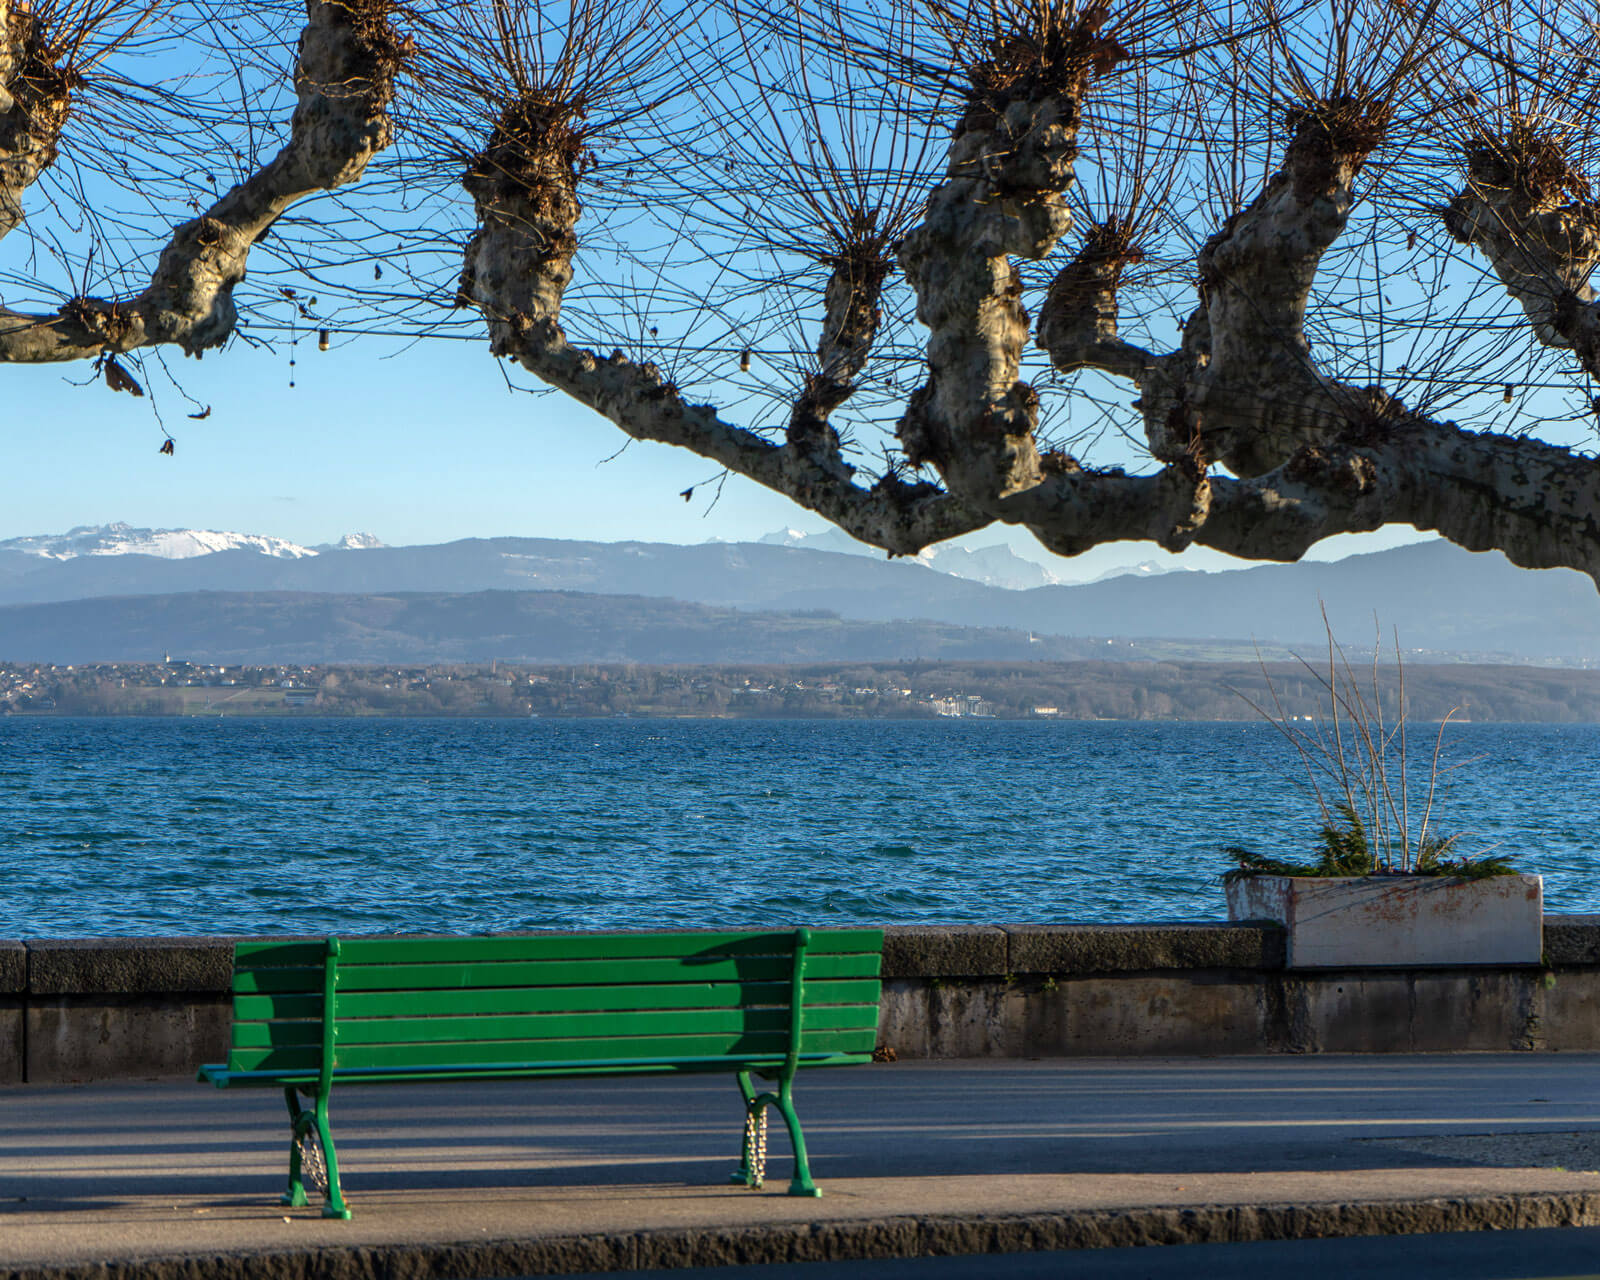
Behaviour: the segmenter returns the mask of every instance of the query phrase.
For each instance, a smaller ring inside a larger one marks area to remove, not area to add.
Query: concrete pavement
[[[735,1162],[741,1113],[731,1078],[691,1077],[335,1089],[333,1119],[354,1220],[342,1223],[279,1207],[287,1140],[281,1097],[270,1090],[221,1091],[184,1081],[0,1088],[0,1280],[122,1280],[500,1276],[690,1265],[1600,1223],[1600,1054],[1481,1055],[913,1062],[802,1074],[795,1093],[824,1199],[788,1198],[788,1143],[774,1125],[767,1188],[757,1193],[723,1182]]]

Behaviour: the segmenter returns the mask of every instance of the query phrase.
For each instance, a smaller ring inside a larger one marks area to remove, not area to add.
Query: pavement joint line
[[[1454,1197],[1047,1211],[1022,1214],[904,1215],[739,1227],[705,1227],[404,1245],[377,1245],[163,1256],[9,1268],[0,1261],[0,1280],[481,1280],[599,1272],[1108,1248],[1600,1225],[1600,1191]]]

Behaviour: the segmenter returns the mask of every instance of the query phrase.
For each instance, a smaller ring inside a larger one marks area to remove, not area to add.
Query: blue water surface
[[[1269,725],[1227,723],[590,720],[94,719],[0,718],[0,936],[584,929],[845,922],[1095,922],[1223,918],[1220,849],[1230,845],[1308,856],[1317,815],[1295,755]],[[1600,726],[1456,725],[1446,731],[1447,778],[1434,829],[1463,832],[1467,852],[1492,847],[1545,878],[1547,911],[1597,912],[1595,795],[1600,794]],[[1414,731],[1413,804],[1422,802],[1434,730]]]

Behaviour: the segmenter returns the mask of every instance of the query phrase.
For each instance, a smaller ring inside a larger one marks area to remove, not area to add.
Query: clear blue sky
[[[302,337],[290,389],[288,357],[236,345],[197,362],[169,353],[165,359],[190,396],[213,411],[204,422],[188,419],[189,406],[156,376],[147,380],[177,445],[173,457],[157,452],[164,437],[147,400],[111,392],[82,365],[6,368],[10,403],[22,407],[7,437],[9,488],[0,519],[0,538],[64,531],[75,525],[124,521],[137,527],[208,528],[274,535],[310,545],[362,530],[395,545],[499,535],[682,542],[752,540],[784,526],[812,532],[826,527],[819,518],[739,477],[731,477],[714,502],[716,466],[678,449],[632,443],[610,424],[556,393],[510,392],[484,344],[442,340],[408,350],[386,339],[350,340],[324,355]],[[1165,557],[1152,545],[1119,544],[1052,567],[1067,577],[1090,576],[1112,565]],[[1319,559],[1414,539],[1414,531],[1398,529],[1368,538],[1335,540],[1317,549]],[[1052,561],[1027,535],[992,528],[963,540],[974,547],[1005,540],[1030,558]],[[1222,567],[1228,559],[1205,551],[1187,558],[1198,567]],[[688,503],[678,495],[692,484],[700,487]]]

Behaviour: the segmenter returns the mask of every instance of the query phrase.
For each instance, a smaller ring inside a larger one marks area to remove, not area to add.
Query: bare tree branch
[[[270,162],[223,195],[203,213],[175,228],[144,291],[127,299],[73,298],[54,316],[28,315],[0,307],[0,362],[38,362],[74,360],[156,344],[175,344],[192,356],[223,344],[233,331],[237,316],[231,292],[243,277],[251,249],[291,205],[307,196],[358,180],[372,156],[390,142],[389,104],[394,76],[409,49],[390,24],[388,0],[308,0],[295,77],[297,100],[287,143]]]

